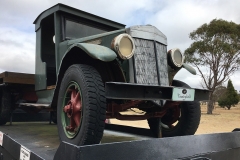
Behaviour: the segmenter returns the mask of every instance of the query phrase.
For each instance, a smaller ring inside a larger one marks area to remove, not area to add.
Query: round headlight
[[[130,35],[126,34],[121,34],[117,36],[113,39],[113,40],[111,44],[112,49],[116,52],[117,52],[120,57],[120,58],[125,59],[129,59],[133,56],[135,48],[134,41]]]
[[[184,57],[180,50],[181,49],[176,48],[174,49],[172,49],[168,51],[168,65],[174,68],[178,67],[176,68],[178,68],[182,67],[184,59]]]

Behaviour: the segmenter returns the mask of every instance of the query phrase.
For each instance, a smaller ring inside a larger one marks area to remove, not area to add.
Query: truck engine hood
[[[138,26],[133,26],[126,29],[126,32],[133,37],[145,39],[150,40],[156,41],[165,45],[167,45],[167,37],[159,30],[155,27],[151,25],[136,25]]]

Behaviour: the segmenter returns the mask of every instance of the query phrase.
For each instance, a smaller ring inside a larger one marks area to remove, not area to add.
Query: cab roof
[[[40,26],[42,20],[47,17],[55,13],[56,12],[61,12],[69,14],[75,16],[91,20],[91,21],[96,22],[112,27],[116,29],[120,29],[125,28],[125,25],[120,23],[109,20],[92,14],[85,12],[69,6],[59,3],[44,11],[37,17],[33,23],[34,25],[35,23],[35,31],[37,31]]]

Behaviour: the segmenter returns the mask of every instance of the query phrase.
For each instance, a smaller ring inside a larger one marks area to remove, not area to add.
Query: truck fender
[[[57,77],[57,82],[53,97],[52,106],[56,107],[57,105],[57,98],[61,81],[64,75],[64,71],[70,66],[68,64],[64,63],[65,58],[67,57],[68,53],[71,53],[71,50],[76,47],[79,48],[92,58],[100,60],[104,62],[109,62],[115,60],[117,56],[115,52],[109,48],[107,48],[107,47],[94,44],[82,43],[77,43],[70,46],[65,53],[60,64]],[[81,54],[83,53],[78,53]]]
[[[105,62],[109,62],[115,60],[117,56],[115,52],[109,48],[107,47],[94,44],[84,43],[78,43],[71,45],[68,49],[65,55],[73,48],[76,47],[78,47],[88,54],[89,56],[95,59],[98,59]]]

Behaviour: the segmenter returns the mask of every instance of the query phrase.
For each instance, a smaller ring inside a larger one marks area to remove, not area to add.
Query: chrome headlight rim
[[[180,68],[182,67],[184,62],[184,58],[185,58],[183,54],[179,48],[176,48],[172,49],[168,51],[168,55],[169,59],[168,60],[170,61],[169,65],[175,68]],[[175,54],[177,54],[180,53],[181,57],[181,59],[179,63],[178,61],[180,60],[175,59]]]
[[[121,34],[117,36],[112,40],[111,47],[119,56],[121,59],[126,60],[131,58],[134,54],[135,48],[135,44],[133,38],[128,34],[125,33]],[[132,48],[131,52],[127,54],[128,55],[122,53],[121,50],[121,42],[123,39],[124,38],[130,39],[129,40],[131,43]]]

